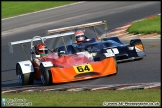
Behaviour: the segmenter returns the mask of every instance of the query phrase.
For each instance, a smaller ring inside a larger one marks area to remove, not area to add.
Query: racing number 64
[[[74,71],[75,69],[76,73],[81,74],[79,73],[84,73],[93,71],[93,69],[91,65],[89,64],[85,64],[87,65],[74,66]]]

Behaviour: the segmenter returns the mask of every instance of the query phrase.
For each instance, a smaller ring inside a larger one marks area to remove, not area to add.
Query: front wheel
[[[41,63],[40,68],[41,80],[43,84],[43,85],[47,86],[52,84],[52,75],[50,69],[50,67],[44,67]]]
[[[34,82],[34,72],[27,73],[23,74],[22,71],[20,64],[17,64],[16,68],[16,72],[20,83],[22,85],[32,85]]]

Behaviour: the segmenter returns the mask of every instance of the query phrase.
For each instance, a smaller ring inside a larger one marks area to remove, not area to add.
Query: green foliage
[[[74,1],[31,1],[33,2],[29,1],[4,1],[0,2],[2,3],[2,10],[1,12],[2,18],[6,18],[19,15],[28,13],[37,11],[50,8],[54,8],[55,7],[64,5],[74,3]]]
[[[160,97],[161,97],[160,92],[162,90],[158,89],[146,89],[144,90],[105,90],[87,91],[64,91],[38,92],[31,92],[21,93],[11,94],[13,93],[7,94],[2,94],[2,98],[13,98],[11,99],[17,98],[21,98],[19,99],[25,98],[28,102],[32,102],[32,105],[35,106],[103,106],[103,102],[144,102],[161,102]]]
[[[161,34],[161,15],[157,16],[156,17],[147,19],[133,23],[127,30],[127,32],[135,34],[147,34],[156,33]]]

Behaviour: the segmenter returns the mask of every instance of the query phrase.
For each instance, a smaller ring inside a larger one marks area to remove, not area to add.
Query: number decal
[[[77,68],[78,72],[84,72],[84,68],[83,70],[82,66],[78,66]]]
[[[79,74],[93,71],[93,69],[91,65],[89,64],[84,64],[86,65],[73,66],[73,67],[75,71],[75,72]]]
[[[86,65],[84,69],[85,70],[90,71],[89,67]]]

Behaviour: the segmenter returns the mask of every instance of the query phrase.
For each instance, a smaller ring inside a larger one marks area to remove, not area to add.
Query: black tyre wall
[[[16,74],[21,76],[22,82],[20,82],[22,86],[23,85],[32,85],[34,82],[34,72],[27,73],[23,74],[22,71],[20,64],[17,64],[16,67]]]

